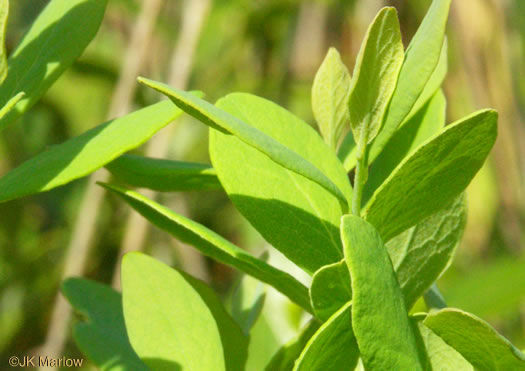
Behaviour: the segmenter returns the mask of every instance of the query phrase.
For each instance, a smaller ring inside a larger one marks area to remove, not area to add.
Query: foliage
[[[270,370],[422,369],[525,369],[525,355],[483,320],[455,308],[436,308],[434,284],[449,266],[464,230],[466,209],[464,191],[484,163],[497,137],[497,112],[484,109],[444,127],[445,99],[440,89],[446,67],[445,25],[451,0],[435,0],[407,50],[403,51],[397,13],[392,7],[381,10],[368,29],[351,77],[334,48],[329,51],[312,86],[312,105],[322,137],[305,122],[275,103],[247,93],[230,93],[214,105],[195,95],[143,77],[138,81],[170,98],[104,124],[39,154],[0,178],[0,201],[4,202],[58,187],[106,166],[120,183],[162,191],[202,190],[224,190],[237,209],[268,242],[314,279],[309,288],[288,273],[243,250],[210,229],[122,185],[101,183],[153,224],[215,260],[239,270],[277,289],[312,317],[297,339],[280,349],[266,367]],[[263,300],[241,301],[243,308],[227,312],[217,294],[205,283],[142,254],[130,253],[122,262],[122,294],[87,280],[75,279],[64,282],[63,293],[83,319],[74,326],[74,337],[80,349],[101,369],[204,370],[244,370],[247,361],[250,337]],[[106,3],[100,0],[65,2],[53,0],[30,31],[19,48],[8,60],[7,77],[0,90],[6,111],[0,129],[22,114],[75,58],[97,28]],[[124,153],[137,147],[183,112],[209,126],[211,165],[152,159]],[[55,43],[46,26],[55,19],[55,27],[66,27],[75,21],[82,6],[89,7],[88,32],[76,36],[75,48]],[[56,71],[27,68],[23,55],[34,56],[30,42],[43,36],[54,44],[35,65],[58,59]],[[344,125],[355,148],[338,153],[338,144],[344,140]],[[423,296],[429,313],[413,313],[409,310]]]

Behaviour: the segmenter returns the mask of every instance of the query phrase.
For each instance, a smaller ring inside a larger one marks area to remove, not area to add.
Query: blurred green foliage
[[[449,305],[459,307],[487,319],[520,348],[525,348],[525,75],[525,3],[521,0],[454,0],[449,23],[449,74],[445,82],[445,91],[448,99],[447,122],[451,122],[476,109],[489,105],[500,112],[500,131],[494,154],[469,188],[468,197],[470,208],[466,234],[455,263],[438,283]],[[188,88],[204,90],[211,102],[231,91],[246,91],[276,101],[311,123],[310,90],[315,72],[329,47],[335,45],[350,70],[366,25],[381,6],[392,5],[398,7],[405,47],[431,1],[406,0],[372,1],[242,0],[218,1],[213,3],[200,38]],[[59,286],[63,259],[86,183],[80,180],[53,191],[0,205],[0,365],[4,365],[9,355],[29,353],[44,342],[54,297]],[[125,48],[140,8],[139,0],[111,0],[100,32],[80,59],[60,78],[39,103],[0,136],[0,175],[53,144],[59,143],[104,121],[121,66]],[[244,248],[257,252],[266,244],[237,212],[222,193],[210,192],[184,194],[188,215]],[[123,221],[129,210],[113,197],[107,197],[97,224],[97,240],[90,254],[85,275],[101,282],[111,282],[124,229]],[[165,1],[157,23],[143,75],[166,81],[170,55],[179,31],[182,2]],[[185,118],[177,127],[171,140],[169,158],[208,163],[206,126]],[[9,54],[47,1],[43,0],[14,0],[8,26],[7,49]],[[264,344],[268,349],[255,353],[258,358],[249,360],[254,370],[265,363],[288,335],[279,334],[271,318],[263,315],[256,325],[257,330],[253,344]],[[178,264],[169,236],[153,229],[148,237],[147,250]],[[225,296],[236,277],[231,269],[206,261],[214,287]],[[137,107],[158,100],[158,96],[140,87],[134,100]],[[172,195],[161,195],[161,201],[169,205],[175,201]],[[79,355],[75,346],[70,342],[66,354]]]

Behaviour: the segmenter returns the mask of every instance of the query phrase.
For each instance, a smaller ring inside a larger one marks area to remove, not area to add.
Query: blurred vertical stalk
[[[468,2],[457,1],[452,3],[453,14],[457,23],[457,36],[460,44],[462,56],[465,62],[465,69],[468,73],[468,79],[476,105],[481,106],[494,105],[499,113],[499,134],[493,153],[493,160],[495,164],[496,179],[499,191],[499,197],[502,203],[501,210],[501,229],[507,246],[516,249],[521,245],[520,209],[523,179],[521,179],[520,148],[524,141],[524,133],[518,122],[517,106],[514,100],[512,81],[510,66],[507,62],[509,57],[503,6],[499,1],[494,0],[488,1],[473,0]]]
[[[134,26],[124,58],[122,70],[113,95],[108,113],[108,119],[123,115],[129,111],[136,88],[136,78],[143,65],[148,53],[148,48],[156,20],[163,0],[143,0],[140,13]],[[90,247],[95,237],[96,221],[103,200],[104,190],[95,183],[99,181],[105,181],[109,180],[109,174],[104,170],[99,170],[89,178],[83,198],[73,230],[71,239],[67,249],[62,277],[64,279],[71,276],[79,276],[83,274]],[[59,291],[56,297],[45,342],[40,353],[54,359],[60,357],[68,336],[69,323],[71,316],[71,308]]]
[[[186,0],[183,5],[181,29],[171,58],[168,80],[168,84],[179,89],[186,89],[191,72],[194,57],[202,27],[211,5],[211,0]],[[114,288],[120,288],[120,262],[123,255],[129,252],[142,250],[146,241],[149,225],[147,221],[139,213],[131,212],[127,220],[120,254],[113,278],[113,284]],[[207,280],[208,276],[202,255],[189,246],[179,243],[177,250],[181,264],[187,272],[203,280]],[[146,144],[145,155],[152,157],[166,157],[176,125],[170,124]],[[184,214],[188,213],[185,200],[181,195],[177,194],[172,202],[179,213]],[[156,198],[156,193],[150,190],[143,190],[142,194],[151,199]]]

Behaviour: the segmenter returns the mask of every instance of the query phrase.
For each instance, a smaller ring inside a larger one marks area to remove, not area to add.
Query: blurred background
[[[310,87],[316,71],[330,45],[337,47],[350,71],[366,28],[380,7],[390,4],[398,9],[406,47],[430,4],[430,0],[355,0],[351,1],[251,0],[110,0],[102,27],[82,57],[66,72],[31,111],[0,135],[0,175],[53,144],[57,144],[115,116],[159,100],[159,96],[135,83],[135,76],[142,75],[183,88],[203,90],[211,102],[231,91],[245,91],[276,101],[313,125],[314,121],[310,106]],[[438,283],[449,305],[467,310],[489,321],[521,349],[525,348],[525,6],[524,0],[453,0],[448,28],[449,72],[444,87],[448,99],[447,118],[448,123],[480,108],[493,107],[500,112],[499,137],[491,157],[468,189],[469,215],[467,230],[453,265]],[[147,227],[118,200],[94,189],[93,178],[83,179],[47,193],[0,204],[0,365],[6,365],[7,357],[49,351],[61,355],[80,356],[70,336],[68,306],[56,296],[63,276],[80,275],[118,287],[117,263],[122,251],[140,248],[166,262],[177,265],[210,283],[225,298],[239,279],[237,272],[204,258],[155,229]],[[266,245],[221,192],[156,195],[164,203],[207,226],[242,247],[258,254]],[[139,150],[152,156],[209,163],[206,126],[184,117],[157,135],[150,146]],[[266,307],[278,307],[286,313],[286,324],[275,323],[275,316],[263,315],[257,323],[251,346],[258,349],[249,358],[249,369],[257,371],[300,324],[296,308],[269,294]],[[44,0],[12,0],[6,49],[13,50],[35,17],[48,1]]]

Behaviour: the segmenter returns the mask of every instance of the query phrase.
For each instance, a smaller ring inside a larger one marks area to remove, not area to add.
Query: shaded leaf
[[[482,110],[446,127],[444,131],[420,146],[410,155],[406,157],[374,194],[365,211],[365,219],[378,229],[383,240],[386,241],[441,209],[454,199],[465,189],[484,162],[494,144],[497,134],[497,113],[492,110]]]
[[[341,235],[344,247],[345,259],[352,278],[352,319],[351,326],[355,334],[365,369],[380,370],[418,370],[422,369],[416,344],[416,338],[409,320],[403,297],[387,252],[376,229],[370,224],[355,215],[345,215],[341,221]]]
[[[123,306],[126,325],[132,346],[144,362],[153,370],[176,370],[180,369],[199,370],[242,370],[246,359],[247,340],[238,327],[228,315],[211,289],[201,282],[140,253],[129,253],[123,258],[122,265]]]
[[[210,155],[221,182],[235,206],[260,233],[268,242],[305,271],[312,273],[322,266],[342,259],[342,249],[337,226],[344,211],[335,197],[315,183],[286,169],[235,137],[212,130],[210,134]],[[323,172],[350,198],[352,193],[347,175],[333,152],[311,127],[286,110],[273,103],[261,98],[247,94],[234,93],[223,98],[216,104],[223,110],[239,118],[249,125],[297,153]]]
[[[345,261],[341,260],[340,262],[321,267],[313,276],[312,283],[309,290],[311,303],[316,317],[323,321],[327,320],[345,304],[351,300],[352,295],[349,271]]]
[[[62,292],[77,313],[81,315],[81,320],[74,324],[73,333],[75,341],[81,351],[101,370],[121,371],[130,370],[149,370],[135,352],[129,342],[123,316],[121,295],[109,287],[89,280],[74,278],[70,278],[62,283]]]
[[[453,308],[447,308],[428,315],[423,324],[429,328],[446,342],[450,346],[458,352],[478,370],[482,371],[507,370],[525,370],[525,355],[514,346],[487,323],[481,319],[469,313]]]
[[[244,335],[249,335],[251,329],[261,313],[265,300],[266,293],[265,292],[264,285],[261,281],[257,280],[252,277],[244,274],[240,281],[231,298],[231,315],[243,331]]]
[[[160,205],[135,192],[113,185],[101,184],[106,188],[112,191],[121,197],[132,207],[157,227],[166,231],[183,242],[192,245],[204,254],[222,263],[236,268],[272,286],[306,310],[311,312],[307,289],[298,281],[290,275],[252,256],[207,228]]]
[[[49,190],[87,175],[129,150],[139,146],[159,130],[183,113],[169,102],[165,101],[150,106],[113,120],[89,130],[81,135],[58,145],[53,146],[9,172],[0,179],[0,202],[2,202],[32,194]]]
[[[345,123],[349,118],[349,114],[347,104],[350,91],[350,83],[351,79],[349,71],[342,61],[339,52],[334,48],[330,48],[318,71],[317,72],[312,87],[312,109],[322,135],[326,143],[330,146],[335,149],[336,147]]]
[[[9,99],[22,91],[26,93],[25,97],[6,116],[0,120],[0,131],[29,109],[67,68],[77,59],[95,35],[104,16],[107,0],[52,0],[36,19],[8,60],[8,72],[7,77],[0,88],[0,106],[4,106]]]
[[[386,7],[379,12],[368,29],[358,55],[351,83],[349,99],[350,124],[356,142],[360,143],[363,135],[363,144],[368,144],[375,138],[381,128],[385,112],[395,89],[404,54],[396,8]]]
[[[351,314],[351,303],[348,303],[341,308],[327,321],[318,330],[309,340],[295,364],[294,371],[352,370],[358,362],[359,352],[352,329]]]
[[[297,338],[282,346],[274,356],[265,368],[266,371],[292,371],[296,360],[297,360],[310,338],[316,333],[320,326],[320,323],[313,318],[301,331]]]
[[[234,135],[244,143],[262,153],[276,163],[291,171],[300,175],[318,184],[336,197],[343,207],[349,205],[345,194],[321,171],[314,165],[296,152],[283,145],[270,136],[260,131],[236,117],[209,103],[186,92],[175,89],[165,84],[144,78],[139,78],[139,82],[156,90],[165,95],[184,111],[212,128],[226,134]]]
[[[122,155],[105,166],[111,173],[118,180],[134,187],[146,188],[161,192],[215,190],[222,188],[215,171],[210,165],[197,163],[184,162],[153,158],[134,155]]]

